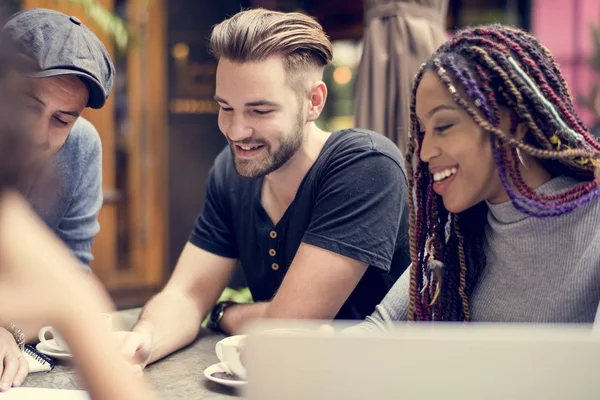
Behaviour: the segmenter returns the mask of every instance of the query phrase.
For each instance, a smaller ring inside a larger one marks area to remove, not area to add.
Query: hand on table
[[[118,342],[122,354],[126,359],[132,363],[137,372],[141,374],[143,370],[147,365],[152,354],[152,338],[148,332],[127,332],[123,331],[121,332],[115,332],[114,334]]]
[[[6,391],[12,386],[20,386],[25,379],[28,373],[28,364],[20,350],[12,334],[4,328],[0,328],[0,391]]]

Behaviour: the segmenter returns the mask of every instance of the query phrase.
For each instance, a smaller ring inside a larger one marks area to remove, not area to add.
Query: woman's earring
[[[516,151],[518,157],[520,162],[526,170],[528,167],[522,155],[520,148],[517,148]]]

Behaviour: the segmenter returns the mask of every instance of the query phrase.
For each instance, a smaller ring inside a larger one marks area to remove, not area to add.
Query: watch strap
[[[212,309],[208,324],[208,327],[212,329],[220,332],[225,333],[220,327],[220,323],[224,315],[226,309],[232,305],[237,304],[236,302],[232,301],[223,301],[217,303]]]

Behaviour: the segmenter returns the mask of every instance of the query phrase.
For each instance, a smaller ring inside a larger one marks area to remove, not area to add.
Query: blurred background
[[[101,110],[88,110],[84,115],[95,124],[102,137],[104,156],[103,165],[105,200],[100,217],[101,231],[95,242],[93,269],[108,288],[119,308],[141,305],[166,282],[189,235],[203,203],[207,175],[213,160],[226,143],[217,126],[217,106],[213,99],[216,63],[206,51],[206,41],[212,26],[243,8],[259,6],[284,11],[305,11],[318,19],[334,42],[334,66],[326,71],[326,82],[330,91],[328,101],[318,125],[330,130],[354,126],[356,72],[361,58],[365,19],[365,3],[361,0],[63,0],[1,0],[2,15],[9,15],[21,9],[36,7],[52,8],[79,17],[99,35],[111,52],[117,68],[116,85],[107,105]],[[467,25],[496,22],[514,25],[532,31],[555,55],[575,96],[585,123],[596,130],[600,102],[598,98],[599,36],[595,27],[600,20],[600,0],[449,0],[445,21],[447,34]],[[239,273],[230,286],[236,289],[244,286],[244,277]]]

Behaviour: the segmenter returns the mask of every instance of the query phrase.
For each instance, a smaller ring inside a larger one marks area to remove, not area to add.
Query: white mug
[[[51,326],[46,326],[41,328],[38,334],[38,339],[48,348],[54,351],[64,353],[70,353],[70,351],[66,341],[60,334],[58,331]],[[110,314],[106,314],[102,313],[101,316],[104,320],[109,330],[112,326],[112,317]],[[51,332],[52,338],[50,339],[47,338],[47,333]]]
[[[228,371],[231,374],[246,381],[247,377],[246,370],[241,361],[239,346],[243,340],[248,336],[246,335],[238,335],[225,338],[218,342],[215,347],[216,354],[218,358]]]
[[[66,340],[60,335],[58,331],[54,329],[50,326],[45,326],[39,331],[38,335],[38,339],[48,348],[54,351],[62,353],[70,353]],[[46,338],[49,331],[51,334],[51,339]]]

